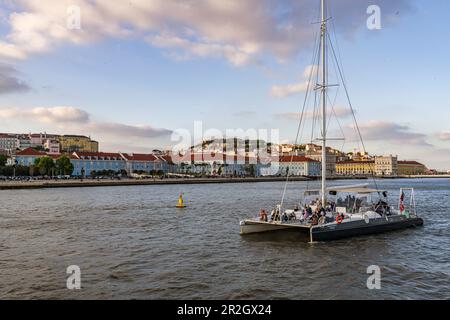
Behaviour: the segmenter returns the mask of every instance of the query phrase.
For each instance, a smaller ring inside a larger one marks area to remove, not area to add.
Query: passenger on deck
[[[267,214],[265,210],[263,209],[261,209],[260,212],[259,216],[260,220],[260,221],[267,222],[268,220]]]
[[[312,225],[317,225],[318,223],[319,217],[316,211],[312,216],[312,217],[311,221]]]
[[[390,215],[390,207],[387,202],[384,201],[380,199],[374,207],[375,207],[375,213],[376,211],[379,215],[383,216],[384,214],[389,215]]]
[[[309,217],[308,212],[306,207],[303,212],[303,221],[307,221],[308,217]]]
[[[289,217],[287,216],[286,212],[283,212],[282,217],[282,221],[285,222],[289,221]]]
[[[329,207],[331,212],[335,212],[336,210],[336,202],[331,201],[330,204],[330,206]]]
[[[291,212],[288,216],[289,220],[296,220],[297,218],[295,211],[295,208],[293,212]],[[298,213],[298,210],[297,211]]]
[[[326,223],[327,219],[326,221],[326,216],[324,215],[320,217],[318,221],[319,224],[323,224]]]
[[[280,221],[280,209],[277,205],[277,207],[274,211],[273,217],[273,221]]]
[[[322,206],[319,211],[319,215],[321,216],[325,216],[326,215],[326,211]]]

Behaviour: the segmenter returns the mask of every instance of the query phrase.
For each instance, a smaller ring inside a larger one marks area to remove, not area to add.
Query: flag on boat
[[[405,207],[403,203],[405,196],[404,192],[402,191],[401,195],[400,196],[400,203],[399,207],[401,213],[402,212],[405,210]]]

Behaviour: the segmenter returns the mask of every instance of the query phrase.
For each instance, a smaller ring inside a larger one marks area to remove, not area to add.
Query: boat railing
[[[416,206],[415,199],[414,188],[400,188],[399,202],[398,209],[399,213],[408,216],[417,216],[416,213]]]

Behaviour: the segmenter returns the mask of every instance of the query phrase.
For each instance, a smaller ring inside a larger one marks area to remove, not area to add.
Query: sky
[[[294,142],[309,72],[313,50],[319,23],[319,0],[150,0],[109,1],[105,0],[0,0],[0,132],[43,132],[65,134],[83,134],[99,140],[101,151],[145,152],[174,145],[173,133],[181,130],[194,131],[194,121],[201,121],[203,129],[216,129],[224,132],[228,129],[278,129],[281,142]],[[447,13],[450,9],[448,0],[421,1],[417,0],[341,0],[329,2],[330,33],[335,39],[347,86],[367,151],[373,154],[393,154],[402,159],[422,161],[430,168],[450,171],[450,100],[448,96],[450,73]],[[346,142],[332,142],[333,146],[351,151],[362,147],[355,142],[352,122],[342,85],[329,91],[334,107],[329,131],[331,135],[345,135]],[[367,29],[368,5],[377,5],[380,9],[381,29]],[[300,142],[310,142],[311,135],[306,128]]]

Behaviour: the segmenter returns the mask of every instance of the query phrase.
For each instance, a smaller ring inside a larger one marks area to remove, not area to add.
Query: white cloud
[[[308,83],[306,82],[300,82],[302,83],[287,84],[289,85],[281,86],[273,86],[270,91],[270,95],[274,97],[281,98],[291,95],[304,92],[306,91],[308,87]]]
[[[363,140],[372,141],[378,141],[399,143],[420,146],[433,146],[427,142],[428,136],[422,133],[415,132],[407,125],[398,124],[393,122],[379,121],[374,120],[359,125]],[[348,134],[351,130],[355,130],[353,126],[350,126],[346,128]],[[350,137],[350,134],[345,135]]]
[[[116,123],[103,123],[91,123],[85,127],[91,132],[93,132],[110,136],[126,137],[131,138],[131,137],[146,138],[151,138],[161,136],[170,135],[172,131],[166,129],[162,129],[154,128],[148,125],[131,125]]]
[[[19,120],[23,123],[31,123],[29,124],[41,123],[46,125],[46,131],[58,130],[59,131],[71,130],[72,132],[85,133],[95,133],[107,137],[121,137],[129,140],[133,138],[151,138],[171,135],[171,130],[154,128],[148,125],[133,125],[109,122],[100,122],[92,121],[89,113],[79,108],[67,107],[41,107],[28,109],[10,108],[4,108],[0,109],[0,120],[6,120],[10,122],[15,120]]]
[[[99,0],[18,0],[12,5],[8,19],[10,29],[4,40],[0,40],[0,56],[7,58],[23,59],[31,54],[48,52],[63,44],[83,45],[107,38],[131,38],[147,39],[153,45],[170,50],[170,55],[177,57],[223,57],[233,64],[240,66],[258,60],[267,54],[280,61],[284,61],[293,57],[302,49],[310,47],[314,27],[311,23],[317,15],[317,6],[312,1],[284,0],[202,0],[190,1],[168,0],[135,0],[121,1]],[[365,29],[366,9],[370,0],[348,0],[332,2],[333,14],[339,31],[348,33]],[[386,23],[398,10],[407,11],[411,8],[407,0],[387,1],[379,0],[377,4],[381,7]],[[68,9],[72,4],[81,8],[81,30],[67,29]]]
[[[9,108],[4,108],[0,109],[0,119],[13,119],[17,118],[29,121],[35,121],[45,123],[64,123],[68,122],[85,123],[89,122],[89,114],[82,110],[73,107],[61,106],[59,107],[49,107],[51,108],[38,107],[29,109]]]
[[[439,135],[440,140],[446,141],[450,141],[450,132],[441,132]]]
[[[308,88],[308,82],[310,78],[313,79],[318,70],[317,65],[310,65],[305,68],[303,75],[304,79],[302,82],[285,85],[280,86],[280,85],[273,86],[270,91],[270,95],[279,98],[283,98],[295,94],[306,92]]]
[[[332,109],[334,110],[332,116],[339,118],[344,118],[348,117],[352,115],[351,108],[336,107]],[[275,116],[282,119],[293,120],[299,121],[301,116],[299,112],[288,112],[286,113],[281,113],[275,114]],[[309,111],[304,113],[304,118],[306,119],[310,119],[318,115],[314,114],[314,112],[310,111]]]
[[[158,35],[148,39],[149,42],[156,47],[163,48],[173,49],[177,51],[172,51],[170,55],[176,59],[181,60],[189,59],[193,57],[198,57],[205,58],[210,57],[225,58],[234,65],[239,66],[245,65],[251,61],[253,53],[258,50],[254,47],[249,46],[247,47],[238,47],[231,45],[227,45],[211,42],[196,42],[174,36],[162,35]],[[182,52],[177,52],[180,48]]]

